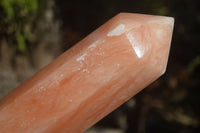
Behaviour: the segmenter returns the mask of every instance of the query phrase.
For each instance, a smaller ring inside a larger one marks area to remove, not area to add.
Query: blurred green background
[[[168,66],[166,74],[119,108],[86,132],[89,133],[200,133],[200,42],[200,0],[107,0],[0,0],[0,97],[6,96],[6,94],[55,58],[116,14],[120,12],[128,12],[150,14],[171,16],[175,18],[175,24]]]

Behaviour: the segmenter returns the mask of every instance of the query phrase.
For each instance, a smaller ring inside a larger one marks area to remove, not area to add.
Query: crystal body
[[[120,13],[107,22],[73,47],[64,53],[17,88],[7,96],[0,101],[0,130],[4,133],[10,133],[14,131],[16,133],[81,133],[104,117],[155,80],[164,73],[166,68],[170,46],[172,33],[173,29],[174,19],[170,17],[157,16],[126,13]]]

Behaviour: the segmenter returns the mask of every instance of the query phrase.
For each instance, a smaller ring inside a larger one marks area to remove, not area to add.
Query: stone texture
[[[165,72],[168,58],[173,27],[174,22],[173,18],[167,17],[125,13],[120,13],[63,54],[32,77],[17,88],[0,102],[0,128],[2,132],[9,133],[14,131],[17,133],[30,133],[34,132],[41,133],[53,133],[57,132],[62,133],[81,133],[115,109],[155,80]]]

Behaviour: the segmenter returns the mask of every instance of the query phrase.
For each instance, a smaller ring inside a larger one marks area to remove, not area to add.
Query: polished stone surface
[[[50,64],[37,73],[27,81],[17,88],[0,102],[0,128],[3,133],[9,133],[15,131],[15,133],[53,133],[57,132],[62,133],[81,133],[115,109],[155,80],[163,74],[166,69],[173,29],[174,19],[170,17],[125,13],[120,13],[85,38],[63,54]]]

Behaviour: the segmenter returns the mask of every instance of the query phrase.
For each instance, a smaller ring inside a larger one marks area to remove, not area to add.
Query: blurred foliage
[[[30,15],[29,14],[37,11],[38,7],[38,0],[2,0],[1,3],[1,5],[5,12],[7,16],[7,17],[12,19],[20,13],[20,12],[24,14],[23,15],[24,16]],[[16,12],[16,8],[14,7],[17,7],[22,11]],[[19,14],[21,15],[22,15],[22,14]]]
[[[2,22],[0,24],[0,34],[4,36],[6,38],[12,38],[13,44],[17,45],[17,47],[19,51],[24,53],[26,51],[27,47],[27,41],[30,41],[31,39],[31,26],[33,22],[32,19],[38,11],[39,7],[39,1],[37,0],[1,0],[0,3],[0,10],[1,12],[0,17]]]
[[[200,65],[200,56],[198,56],[192,60],[188,67],[188,69],[189,73],[193,73]]]

